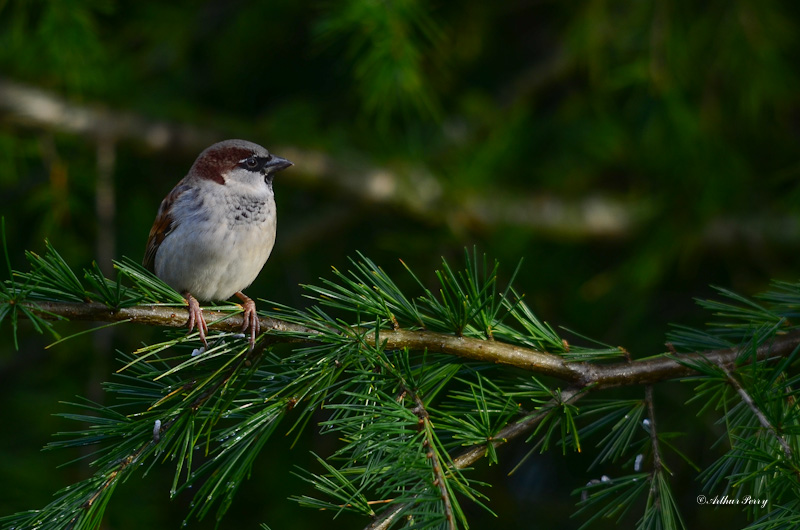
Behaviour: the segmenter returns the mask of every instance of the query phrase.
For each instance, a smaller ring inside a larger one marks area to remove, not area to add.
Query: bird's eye
[[[245,160],[245,165],[247,168],[254,169],[258,167],[259,163],[256,157],[250,157]]]

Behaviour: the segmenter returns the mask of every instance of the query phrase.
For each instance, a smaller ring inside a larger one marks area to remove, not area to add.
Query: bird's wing
[[[143,261],[143,266],[151,272],[155,272],[155,259],[159,246],[165,238],[176,226],[176,222],[172,214],[172,208],[174,203],[181,194],[186,191],[187,187],[181,182],[168,194],[162,202],[159,208],[158,214],[152,227],[149,234]]]

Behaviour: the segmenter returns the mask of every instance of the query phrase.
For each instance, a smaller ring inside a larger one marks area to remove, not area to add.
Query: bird
[[[147,240],[143,266],[181,294],[187,301],[189,312],[187,324],[189,334],[196,327],[204,347],[208,349],[207,335],[208,329],[199,301],[223,301],[235,295],[242,302],[243,318],[242,333],[249,332],[249,347],[253,350],[260,326],[254,301],[243,292],[257,277],[271,254],[276,237],[277,218],[273,189],[274,174],[293,165],[289,160],[272,154],[262,146],[245,140],[231,139],[212,144],[199,155],[184,178],[178,182],[162,201]]]

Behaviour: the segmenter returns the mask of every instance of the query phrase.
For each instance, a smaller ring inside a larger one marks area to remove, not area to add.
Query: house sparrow
[[[210,146],[199,155],[188,173],[163,200],[148,238],[143,265],[186,298],[189,308],[188,328],[190,333],[196,325],[201,339],[207,348],[206,335],[208,328],[197,300],[225,300],[235,294],[242,302],[244,313],[242,332],[248,331],[251,350],[260,327],[254,301],[241,292],[254,281],[271,253],[276,235],[276,208],[272,185],[274,174],[292,165],[290,161],[271,154],[262,146],[243,140],[226,140]]]

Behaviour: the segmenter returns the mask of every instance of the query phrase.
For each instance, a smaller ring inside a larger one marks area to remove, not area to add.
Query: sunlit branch
[[[471,360],[511,366],[535,373],[555,377],[577,386],[597,388],[650,384],[661,381],[698,375],[691,363],[711,363],[721,366],[733,366],[741,351],[738,347],[683,354],[666,354],[648,359],[611,363],[571,362],[553,354],[497,341],[489,341],[422,330],[390,329],[380,331],[380,340],[388,350],[410,349],[449,354]],[[188,318],[188,311],[181,307],[149,306],[137,306],[113,310],[101,303],[43,302],[26,302],[26,306],[44,319],[55,319],[61,317],[72,320],[112,322],[129,321],[153,326],[184,327]],[[320,332],[294,323],[262,316],[260,328],[268,333],[262,340],[268,342],[312,342]],[[760,360],[787,356],[800,344],[800,331],[790,331],[757,347],[756,358]],[[242,324],[241,313],[207,310],[204,313],[211,329],[233,332],[240,331]],[[353,328],[354,335],[361,334],[368,343],[374,343],[374,333],[368,330]],[[270,330],[292,332],[293,336],[270,334]]]

